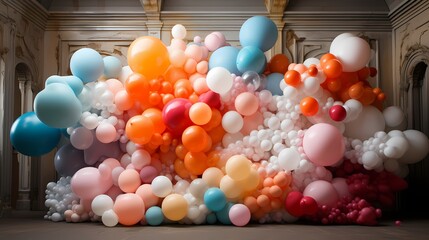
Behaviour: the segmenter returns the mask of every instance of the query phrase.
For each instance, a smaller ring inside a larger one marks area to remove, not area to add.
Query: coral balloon
[[[135,143],[142,145],[147,143],[151,140],[152,136],[155,132],[154,125],[151,119],[141,115],[137,115],[137,116],[132,117],[127,123],[125,130],[128,138]]]
[[[131,226],[138,223],[143,217],[145,212],[145,208],[143,200],[136,194],[132,193],[126,193],[117,197],[113,207],[114,212],[117,214],[119,222],[123,225],[127,226]]]

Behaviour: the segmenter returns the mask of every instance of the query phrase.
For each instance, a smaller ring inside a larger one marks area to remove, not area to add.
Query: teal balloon
[[[226,197],[222,190],[218,188],[212,187],[214,188],[209,188],[205,193],[203,198],[204,202],[204,203],[208,209],[215,212],[221,210],[225,206],[227,202]]]
[[[19,152],[25,155],[32,156],[40,156],[49,152],[54,149],[57,145],[61,137],[61,133],[60,129],[53,128],[48,126],[41,121],[34,112],[27,112],[20,116],[12,125],[10,132],[10,140],[14,148]]]
[[[160,225],[163,221],[164,220],[164,216],[160,207],[156,206],[153,206],[146,210],[145,217],[147,223],[152,226],[156,226]]]
[[[253,46],[257,47],[264,52],[265,52],[272,48],[276,42],[278,37],[278,32],[277,27],[274,22],[270,19],[264,16],[254,16],[245,21],[243,25],[241,26],[239,34],[239,38],[240,42],[243,47],[249,46]]]
[[[90,48],[82,48],[75,52],[72,56],[70,62],[70,67],[72,74],[80,79],[85,83],[96,81],[103,73],[104,69],[104,64],[102,56],[96,51]]]
[[[50,84],[53,83],[61,83],[65,84],[70,87],[76,96],[78,96],[81,92],[84,86],[82,82],[78,77],[74,76],[64,76],[52,75],[54,76],[50,76],[45,82],[45,87]]]
[[[280,87],[280,83],[284,77],[284,75],[279,73],[271,73],[271,74],[267,76],[267,78],[265,88],[266,89],[272,93],[272,95],[276,95],[281,96],[283,95],[283,92]]]
[[[36,95],[34,102],[34,109],[37,116],[42,122],[51,127],[58,128],[65,128],[73,126],[79,121],[82,111],[82,105],[69,86],[61,83],[52,83],[48,85],[47,84],[46,88]]]
[[[249,71],[253,71],[258,73],[262,73],[265,69],[266,65],[266,58],[263,52],[258,48],[254,46],[246,46],[240,50],[237,56],[236,64],[239,71],[243,73]]]
[[[239,51],[240,50],[236,48],[231,46],[226,46],[218,49],[211,54],[209,61],[209,69],[211,69],[217,67],[222,67],[226,69],[231,73],[233,73],[237,75],[241,75],[241,72],[238,70],[236,62]]]
[[[231,225],[232,224],[230,218],[229,219],[229,214],[230,208],[235,204],[228,202],[221,210],[216,212],[216,214],[217,220],[223,224],[227,225]]]
[[[211,212],[213,213],[208,214],[206,218],[206,222],[209,224],[215,224],[217,222],[217,218],[215,213]]]
[[[103,58],[104,66],[104,76],[109,79],[110,78],[118,78],[120,74],[122,69],[122,65],[120,60],[117,58],[113,56],[108,56]]]

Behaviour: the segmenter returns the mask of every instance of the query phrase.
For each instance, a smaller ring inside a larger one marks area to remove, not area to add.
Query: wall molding
[[[43,30],[45,29],[49,14],[47,10],[39,3],[35,0],[2,0],[9,6],[10,6],[19,13],[23,17],[27,19],[28,21],[33,23],[38,27]]]
[[[405,24],[429,8],[429,1],[425,0],[412,0],[408,1],[403,1],[405,2],[394,9],[389,13],[389,17],[390,17],[392,23],[393,29],[396,29]]]

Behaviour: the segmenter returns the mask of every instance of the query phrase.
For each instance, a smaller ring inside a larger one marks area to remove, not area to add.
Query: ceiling
[[[373,12],[389,12],[408,0],[318,0],[289,0],[286,8],[286,12],[291,11],[350,11]],[[44,8],[50,12],[143,12],[144,8],[142,2],[146,0],[52,0],[37,0]],[[162,2],[161,11],[233,11],[254,12],[266,11],[264,0],[197,0],[157,0]],[[152,1],[156,2],[156,0],[147,0]]]

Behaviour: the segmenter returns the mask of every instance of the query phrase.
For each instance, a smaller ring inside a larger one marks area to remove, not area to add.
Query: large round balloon
[[[104,76],[107,78],[118,78],[122,70],[122,66],[121,61],[117,58],[113,56],[108,56],[103,58],[104,68]]]
[[[62,176],[66,177],[67,176],[72,176],[80,169],[89,166],[85,163],[84,158],[84,151],[76,149],[71,144],[67,144],[63,146],[57,151],[57,152],[54,158],[54,163],[56,171]]]
[[[52,83],[62,83],[67,85],[72,89],[76,96],[78,96],[82,91],[84,86],[82,82],[82,80],[75,76],[64,76],[52,75],[54,76],[50,76],[45,82],[45,86],[46,86]]]
[[[258,48],[254,46],[247,46],[240,50],[237,56],[237,60],[236,61],[238,70],[243,73],[247,71],[253,71],[258,73],[262,73],[264,71],[266,64],[266,59],[264,53]]]
[[[303,148],[305,153],[310,161],[317,165],[322,166],[330,166],[340,161],[343,156],[345,149],[345,145],[342,134],[340,132],[337,128],[329,124],[323,123],[319,123],[312,126],[305,132],[303,140]]]
[[[75,52],[72,56],[70,62],[70,69],[73,75],[81,79],[85,83],[96,81],[103,73],[103,68],[104,66],[103,59],[100,54],[96,51],[90,48],[82,48]]]
[[[58,83],[51,83],[45,87],[45,89],[38,93],[35,98],[34,103],[34,109],[37,116],[40,120],[49,126],[56,128],[65,128],[74,126],[80,119],[82,111],[82,105],[70,87],[64,84]]]
[[[143,75],[148,79],[152,79],[157,77],[165,72],[170,64],[168,51],[166,47],[161,40],[150,36],[144,36],[140,37],[133,41],[128,50],[128,54],[127,56],[129,65],[132,70]]]
[[[40,156],[51,151],[52,149],[56,147],[60,139],[61,135],[61,129],[52,128],[40,121],[34,112],[27,112],[19,117],[13,124],[11,128],[10,135],[10,139],[13,146],[17,151],[25,155],[32,156]]]
[[[422,160],[428,155],[429,151],[429,140],[427,136],[423,133],[419,131],[415,130],[407,130],[403,132],[409,144],[409,147],[403,156],[399,161],[402,163],[411,164],[416,163]]]
[[[239,38],[240,42],[243,47],[249,46],[253,46],[257,47],[263,51],[263,52],[267,51],[272,48],[277,40],[278,34],[277,26],[275,24],[272,20],[264,16],[255,16],[250,18],[241,26],[239,34]]]
[[[357,37],[345,37],[331,44],[331,49],[330,53],[336,56],[341,63],[344,72],[355,72],[361,69],[367,65],[370,60],[371,56],[371,50],[369,45],[364,39]]]
[[[218,67],[222,67],[226,69],[231,73],[233,73],[237,75],[241,75],[241,72],[238,70],[236,60],[237,62],[237,58],[239,51],[240,50],[235,47],[230,46],[226,46],[218,49],[211,54],[209,61],[209,69],[212,69]]]
[[[350,138],[359,139],[363,141],[372,137],[375,133],[379,131],[383,131],[385,127],[385,120],[383,114],[375,107],[370,105],[363,107],[361,112],[355,120],[345,123],[345,131],[344,135]]]

